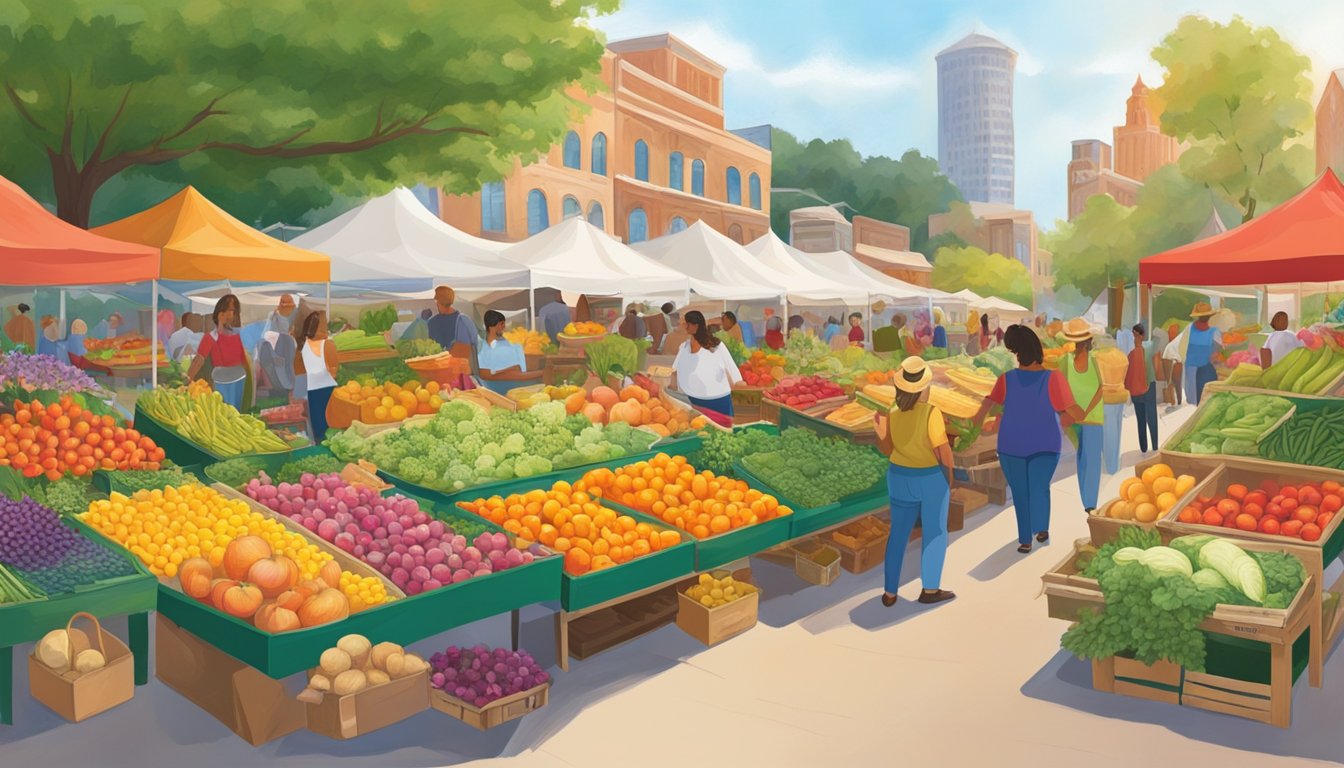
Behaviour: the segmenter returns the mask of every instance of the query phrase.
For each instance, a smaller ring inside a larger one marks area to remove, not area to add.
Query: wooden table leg
[[[567,672],[569,669],[569,624],[566,612],[562,610],[556,613],[557,651],[559,665],[561,670]]]
[[[130,645],[134,660],[134,677],[136,686],[145,685],[148,681],[149,660],[148,635],[148,612],[143,612],[129,615],[128,622]]]
[[[511,613],[511,636],[512,650],[519,651],[520,629],[520,609],[514,609]]]
[[[1323,685],[1324,641],[1324,618],[1323,609],[1312,611],[1309,623],[1309,659],[1308,670],[1310,687],[1319,688]],[[1314,591],[1315,595],[1314,599],[1309,605],[1323,605],[1324,592],[1322,584],[1318,579]]]
[[[1271,694],[1270,723],[1278,727],[1285,728],[1289,727],[1291,720],[1291,709],[1293,681],[1292,676],[1292,643],[1271,644],[1271,675],[1270,690]]]
[[[13,673],[13,662],[12,645],[0,649],[0,690],[0,724],[11,725],[13,721],[12,699]]]

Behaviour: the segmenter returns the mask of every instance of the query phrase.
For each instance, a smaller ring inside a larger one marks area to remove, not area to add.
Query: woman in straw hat
[[[947,546],[947,525],[952,467],[952,453],[947,436],[942,411],[928,402],[927,392],[933,377],[932,371],[920,357],[906,357],[893,376],[896,390],[895,407],[888,413],[875,414],[875,425],[881,451],[890,456],[887,479],[891,512],[891,530],[885,558],[885,585],[881,603],[889,607],[896,603],[903,557],[916,521],[922,526],[921,577],[923,588],[918,601],[927,605],[955,598],[954,593],[940,589],[941,574]]]
[[[1193,405],[1199,405],[1205,385],[1217,379],[1216,370],[1211,361],[1214,348],[1222,346],[1222,338],[1220,330],[1209,323],[1215,312],[1208,302],[1198,302],[1191,313],[1192,325],[1187,330],[1185,365],[1185,378],[1188,386],[1187,399]]]
[[[1076,403],[1063,372],[1045,370],[1042,344],[1036,333],[1025,325],[1010,325],[1004,336],[1005,347],[1016,356],[1019,367],[1000,376],[974,420],[981,425],[992,408],[1001,407],[1003,411],[998,428],[998,451],[1002,470],[1012,492],[1018,531],[1018,552],[1025,554],[1032,550],[1032,535],[1041,543],[1048,541],[1051,509],[1050,487],[1061,452],[1059,413],[1080,422],[1086,416]]]
[[[1102,407],[1102,380],[1092,352],[1095,332],[1087,321],[1081,318],[1073,318],[1063,325],[1063,336],[1076,347],[1071,360],[1064,363],[1063,371],[1074,400],[1078,404],[1088,403],[1083,409],[1083,417],[1072,424],[1072,432],[1077,448],[1077,475],[1084,508],[1089,514],[1097,508],[1101,469],[1104,415]]]

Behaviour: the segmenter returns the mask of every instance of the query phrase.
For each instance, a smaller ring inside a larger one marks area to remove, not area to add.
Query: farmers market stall
[[[633,249],[652,260],[687,276],[693,293],[705,299],[745,301],[780,297],[785,291],[769,271],[757,263],[743,247],[701,221],[697,222],[684,230],[632,245]]]

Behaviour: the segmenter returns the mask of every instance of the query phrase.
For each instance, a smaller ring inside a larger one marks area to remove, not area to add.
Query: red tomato
[[[1298,507],[1299,503],[1295,497],[1285,497],[1280,505],[1284,512],[1291,515]]]
[[[1204,511],[1202,521],[1204,525],[1215,526],[1220,526],[1223,524],[1224,520],[1223,516],[1215,509],[1208,509]]]
[[[1218,502],[1217,507],[1218,511],[1225,516],[1234,516],[1241,511],[1241,507],[1239,503],[1231,499],[1224,499]]]
[[[1323,501],[1323,497],[1320,492],[1313,488],[1304,488],[1299,493],[1299,502],[1304,505],[1309,505],[1317,508]]]
[[[1197,497],[1197,502],[1202,505],[1207,505],[1212,503],[1215,501],[1215,497],[1210,495],[1201,495]]]
[[[1300,521],[1305,524],[1314,522],[1318,516],[1318,511],[1315,507],[1303,505],[1298,507],[1293,514],[1293,518]]]
[[[1244,531],[1253,531],[1257,529],[1258,525],[1257,519],[1249,514],[1243,513],[1236,516],[1235,523],[1237,528]]]
[[[1322,483],[1321,488],[1323,494],[1336,494],[1342,489],[1341,484],[1336,481],[1330,480]]]
[[[1321,512],[1334,512],[1344,507],[1344,500],[1337,494],[1331,493],[1323,496],[1320,506]]]
[[[1179,521],[1185,523],[1199,523],[1202,517],[1200,510],[1191,505],[1183,509],[1178,516]]]
[[[1272,535],[1276,535],[1280,533],[1280,524],[1278,520],[1272,517],[1264,517],[1259,522],[1259,530],[1264,533]]]
[[[1278,504],[1274,502],[1270,502],[1265,509],[1266,516],[1269,516],[1279,520],[1284,519],[1287,515]]]
[[[1324,512],[1319,514],[1315,522],[1315,523],[1322,531],[1326,531],[1336,513],[1332,512]]]
[[[1273,496],[1279,494],[1279,486],[1277,482],[1271,479],[1266,479],[1259,485],[1260,489],[1269,495]]]
[[[1248,489],[1245,485],[1238,483],[1229,485],[1226,492],[1229,498],[1240,501],[1245,498],[1248,492]]]
[[[1308,523],[1303,525],[1300,534],[1301,538],[1305,541],[1316,541],[1320,539],[1321,533],[1321,529],[1313,523]]]
[[[1251,502],[1247,502],[1243,507],[1243,513],[1248,515],[1257,520],[1261,518],[1264,514],[1264,508],[1259,504]]]
[[[1284,486],[1280,492],[1286,499],[1292,499],[1296,500],[1298,497],[1298,489],[1293,486]]]
[[[1303,522],[1294,519],[1284,522],[1281,526],[1281,534],[1287,536],[1298,537],[1303,527]]]
[[[1248,493],[1244,503],[1248,504],[1253,503],[1258,505],[1262,508],[1268,503],[1269,497],[1267,494],[1258,490]]]

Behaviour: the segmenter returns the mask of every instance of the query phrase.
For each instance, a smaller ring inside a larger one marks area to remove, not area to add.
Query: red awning
[[[1327,170],[1318,180],[1298,195],[1261,216],[1224,233],[1142,259],[1139,266],[1139,282],[1148,285],[1231,286],[1269,285],[1344,281],[1344,186],[1332,171]]]
[[[106,238],[67,223],[49,212],[11,181],[0,176],[0,286],[72,286],[149,281],[159,276],[159,249]]]

